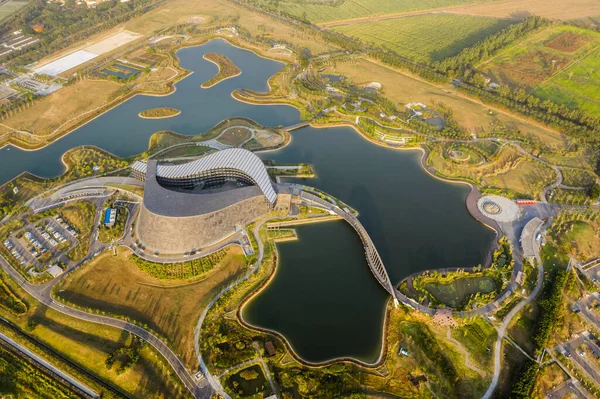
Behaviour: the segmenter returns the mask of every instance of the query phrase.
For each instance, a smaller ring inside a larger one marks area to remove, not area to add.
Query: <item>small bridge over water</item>
[[[390,293],[394,299],[394,305],[398,306],[399,293],[391,282],[388,275],[382,260],[374,244],[365,229],[357,218],[350,212],[342,209],[326,200],[302,190],[299,197],[309,202],[316,203],[346,220],[355,230],[358,234],[363,244],[368,265],[373,274],[386,291]],[[408,298],[401,298],[403,303],[413,306],[413,304],[409,302]]]
[[[285,127],[283,129],[289,132],[293,130],[296,130],[310,125],[310,121],[306,121],[304,122],[300,122],[296,124]]]

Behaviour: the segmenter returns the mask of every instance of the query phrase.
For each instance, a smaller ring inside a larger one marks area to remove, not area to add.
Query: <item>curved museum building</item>
[[[137,238],[148,250],[166,254],[178,254],[196,250],[223,240],[235,232],[236,228],[244,226],[273,210],[288,211],[291,197],[287,190],[278,191],[261,159],[250,151],[238,148],[231,148],[213,153],[193,161],[181,164],[158,163],[155,159],[144,162],[138,161],[132,166],[133,176],[145,182],[144,198],[135,228]]]

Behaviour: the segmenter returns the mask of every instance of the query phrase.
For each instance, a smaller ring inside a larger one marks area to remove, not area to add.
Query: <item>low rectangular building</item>
[[[115,225],[116,221],[117,213],[117,209],[115,208],[107,208],[105,209],[104,222],[104,226],[107,227],[112,227]]]

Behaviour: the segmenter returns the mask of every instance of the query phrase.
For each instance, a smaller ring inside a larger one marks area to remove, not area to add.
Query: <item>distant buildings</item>
[[[24,48],[36,43],[40,40],[35,38],[26,36],[23,34],[21,30],[19,30],[5,36],[0,39],[0,57],[4,56],[14,51],[20,50]]]

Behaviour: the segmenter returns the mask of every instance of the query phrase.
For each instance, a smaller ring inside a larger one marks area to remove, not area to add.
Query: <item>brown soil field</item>
[[[495,2],[479,4],[446,9],[445,11],[454,13],[463,14],[504,18],[523,18],[532,15],[538,15],[549,19],[560,20],[570,20],[600,15],[600,2],[593,0],[504,0]]]
[[[522,119],[501,113],[489,114],[489,107],[459,95],[456,89],[449,85],[440,87],[404,74],[384,66],[363,59],[359,59],[352,63],[338,63],[333,69],[327,69],[326,73],[332,72],[348,76],[354,83],[360,85],[376,81],[383,85],[382,94],[398,103],[399,110],[406,104],[412,102],[420,102],[433,105],[441,102],[453,110],[453,117],[461,127],[475,133],[485,131],[495,119],[507,124],[512,124],[525,134],[537,137],[551,147],[562,148],[564,144],[559,133],[546,129]]]
[[[520,55],[498,66],[496,73],[496,77],[499,82],[514,87],[534,87],[542,83],[558,71],[561,70],[570,63],[569,59],[541,51],[532,52]]]
[[[239,247],[231,247],[223,261],[203,277],[190,280],[162,280],[151,277],[139,269],[133,261],[129,250],[121,249],[116,257],[109,253],[105,253],[67,278],[61,289],[61,297],[77,305],[87,308],[100,309],[111,313],[123,315],[146,324],[153,330],[167,337],[173,348],[185,364],[196,366],[196,360],[194,348],[194,328],[204,308],[225,283],[239,274],[245,263],[242,251]]]
[[[571,32],[564,32],[553,39],[543,44],[547,47],[560,51],[568,53],[572,53],[576,51],[582,47],[590,41],[586,36],[581,35]]]

